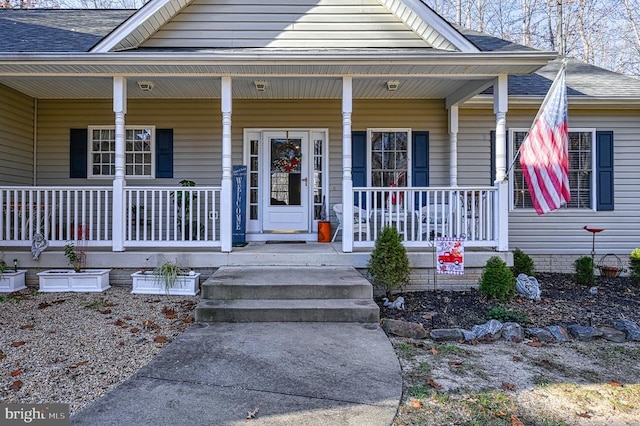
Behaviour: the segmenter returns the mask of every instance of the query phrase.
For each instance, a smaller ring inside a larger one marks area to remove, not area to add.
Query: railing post
[[[231,128],[232,104],[232,84],[231,77],[227,76],[221,77],[222,91],[221,103],[222,119],[222,176],[220,206],[220,224],[221,252],[232,252],[232,169]]]
[[[498,188],[497,199],[497,206],[495,207],[494,218],[494,228],[497,232],[497,251],[509,251],[508,227],[509,223],[508,218],[509,209],[508,202],[509,198],[508,187],[508,181],[504,181],[496,184]]]

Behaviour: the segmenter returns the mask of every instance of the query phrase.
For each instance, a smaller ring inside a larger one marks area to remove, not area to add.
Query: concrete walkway
[[[320,425],[324,426],[343,425],[389,425],[395,416],[402,393],[402,381],[399,363],[390,343],[382,330],[375,324],[336,323],[201,323],[190,328],[173,342],[146,366],[124,383],[71,418],[71,425],[155,425]],[[255,420],[246,420],[247,413],[259,409]]]

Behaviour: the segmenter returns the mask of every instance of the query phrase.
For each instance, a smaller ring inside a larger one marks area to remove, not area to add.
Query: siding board
[[[0,185],[31,185],[33,181],[33,135],[34,103],[33,99],[5,86],[0,85],[0,125],[0,154]]]

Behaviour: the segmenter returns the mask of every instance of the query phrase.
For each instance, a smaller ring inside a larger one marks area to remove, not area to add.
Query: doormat
[[[266,244],[306,244],[306,241],[290,240],[268,240],[267,239]]]

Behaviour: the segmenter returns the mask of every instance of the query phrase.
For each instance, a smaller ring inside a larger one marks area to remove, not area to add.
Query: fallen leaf
[[[137,333],[141,330],[138,328],[134,327],[130,329],[130,332],[133,333]]]
[[[19,380],[17,380],[13,382],[9,389],[13,391],[17,391],[21,389],[23,386],[23,382]]]
[[[159,343],[166,343],[168,340],[166,336],[157,336],[154,338],[154,342]]]
[[[16,341],[11,344],[12,347],[19,347],[23,345],[25,345],[26,342],[22,341]]]
[[[463,362],[458,360],[449,360],[449,366],[455,368],[459,368],[463,366]]]
[[[38,305],[38,309],[44,309],[52,305],[46,302],[42,302]]]
[[[89,361],[82,361],[75,363],[68,367],[70,369],[75,369],[81,366],[85,365],[89,363]]]
[[[4,360],[2,359],[6,358],[6,356],[1,350],[0,353],[0,360]]]
[[[427,383],[432,387],[437,390],[441,390],[442,388],[442,386],[435,382],[432,378],[428,378]]]
[[[590,419],[593,416],[587,412],[582,412],[584,413],[578,413],[578,416],[584,418]]]
[[[519,419],[514,415],[512,415],[510,419],[511,426],[525,426],[525,424]]]
[[[32,324],[27,324],[20,326],[21,331],[22,330],[31,329],[35,326]]]
[[[529,342],[527,342],[527,345],[534,347],[541,347],[543,346],[542,342],[541,342],[537,340],[533,340]]]
[[[438,354],[438,350],[435,348],[431,348],[431,350],[430,350],[432,354],[433,356],[434,354],[434,356]]]
[[[503,411],[499,411],[493,414],[497,417],[505,417],[506,415],[507,414]]]
[[[622,387],[623,385],[619,382],[615,381],[611,381],[610,384],[610,386],[615,387]]]
[[[190,323],[194,322],[194,318],[192,316],[188,316],[184,318],[183,322],[186,323]]]
[[[520,356],[513,356],[513,361],[516,362],[522,362],[523,358]]]
[[[53,300],[52,304],[60,304],[65,302],[67,300],[63,299],[59,299],[54,301]]]
[[[249,412],[248,413],[246,419],[255,419],[259,411],[259,407],[255,407],[253,411]]]
[[[105,314],[110,314],[112,312],[111,309],[103,309],[98,311],[100,312],[98,313]]]
[[[104,302],[103,305],[105,307],[112,307],[116,306],[116,304],[109,302]]]
[[[165,314],[165,316],[167,319],[173,319],[177,318],[177,315],[174,313],[169,313]]]
[[[19,375],[23,372],[21,369],[16,369],[18,370],[15,370],[10,373],[11,377],[15,377]]]
[[[419,409],[423,407],[422,402],[415,398],[412,398],[410,402],[411,407]]]
[[[131,321],[133,318],[129,316],[125,316],[124,319],[128,321]]]
[[[516,385],[511,383],[505,382],[503,382],[501,388],[506,391],[508,391],[506,390],[512,391],[516,389]]]
[[[175,314],[175,309],[171,308],[167,306],[164,306],[161,311],[163,314],[167,315],[171,314]]]
[[[119,319],[114,322],[114,325],[124,328],[128,328],[128,326],[125,322],[120,319]]]

